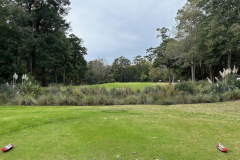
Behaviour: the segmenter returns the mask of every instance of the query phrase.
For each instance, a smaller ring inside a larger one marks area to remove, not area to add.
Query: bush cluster
[[[125,105],[146,104],[150,105],[154,104],[156,105],[160,104],[164,105],[179,104],[204,103],[209,103],[240,99],[240,91],[239,89],[240,85],[239,81],[235,81],[236,77],[234,77],[232,82],[231,79],[226,79],[215,84],[211,84],[205,81],[200,81],[195,83],[189,82],[185,82],[179,83],[175,85],[161,86],[158,85],[154,86],[149,86],[142,90],[134,90],[129,87],[117,89],[115,88],[109,90],[104,87],[100,88],[84,87],[79,88],[81,89],[76,89],[70,86],[66,87],[59,85],[53,85],[47,88],[41,92],[36,82],[32,83],[27,82],[21,86],[15,86],[13,89],[11,86],[3,85],[0,86],[0,105],[8,104],[17,105],[79,105],[83,106],[104,105]]]

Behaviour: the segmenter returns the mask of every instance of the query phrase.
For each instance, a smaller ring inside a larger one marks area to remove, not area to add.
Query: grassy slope
[[[127,159],[137,159],[141,160],[158,159],[200,159],[204,160],[221,159],[230,159],[232,160],[240,158],[240,152],[239,148],[240,144],[240,101],[233,102],[210,104],[179,105],[167,106],[130,106],[74,107],[32,107],[4,106],[0,107],[0,147],[12,142],[16,145],[15,149],[7,153],[0,153],[0,159],[16,159],[21,160],[40,159],[38,160],[67,159],[95,160],[104,159],[110,160]],[[230,150],[227,154],[222,153],[216,149],[218,140]]]

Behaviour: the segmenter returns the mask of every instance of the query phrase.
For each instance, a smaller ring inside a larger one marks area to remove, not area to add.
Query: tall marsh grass
[[[30,94],[21,94],[17,95],[13,90],[6,88],[6,86],[2,86],[3,90],[0,90],[0,105],[8,104],[17,105],[39,105],[43,106],[56,105],[69,105],[73,106],[77,105],[84,106],[109,105],[128,105],[145,104],[150,105],[154,104],[161,105],[184,104],[199,103],[209,103],[240,99],[240,91],[238,88],[238,82],[234,82],[235,86],[232,83],[230,88],[226,88],[225,82],[220,82],[216,84],[211,84],[204,81],[195,83],[189,82],[183,82],[175,85],[161,86],[148,86],[141,90],[132,89],[131,87],[117,88],[108,89],[104,87],[83,87],[76,89],[70,86],[69,87],[58,85],[55,86],[53,85],[44,90],[40,95]],[[14,94],[13,98],[9,98],[10,94]]]

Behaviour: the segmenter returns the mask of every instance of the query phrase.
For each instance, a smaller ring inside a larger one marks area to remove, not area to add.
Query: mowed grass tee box
[[[240,144],[240,107],[240,101],[222,103],[202,104],[159,106],[154,105],[110,106],[88,106],[84,107],[80,106],[35,106],[0,106],[0,145],[3,147],[11,142],[16,146],[9,152],[0,154],[0,159],[3,160],[15,159],[22,160],[34,159],[41,160],[66,159],[77,160],[95,160],[104,159],[108,160],[129,159],[137,159],[141,160],[158,159],[174,160],[179,159],[198,159],[202,160],[223,159],[238,159],[240,156],[240,152],[239,148]],[[228,148],[228,153],[222,153],[216,147],[218,141]]]

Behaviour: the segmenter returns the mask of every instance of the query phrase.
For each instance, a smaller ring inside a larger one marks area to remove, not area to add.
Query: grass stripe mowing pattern
[[[144,105],[136,106],[102,106],[98,107],[94,106],[90,107],[68,106],[33,107],[27,106],[4,106],[0,107],[0,145],[3,147],[10,143],[14,143],[16,147],[8,153],[0,153],[0,160],[16,159],[21,160],[40,159],[38,160],[68,159],[95,160],[104,159],[108,160],[129,159],[137,159],[141,160],[158,159],[174,160],[179,159],[200,159],[204,160],[221,159],[230,159],[232,160],[240,158],[240,152],[239,148],[240,144],[240,101],[223,103],[183,105],[161,106]],[[228,148],[229,152],[225,154],[216,149],[216,146],[218,141]]]

